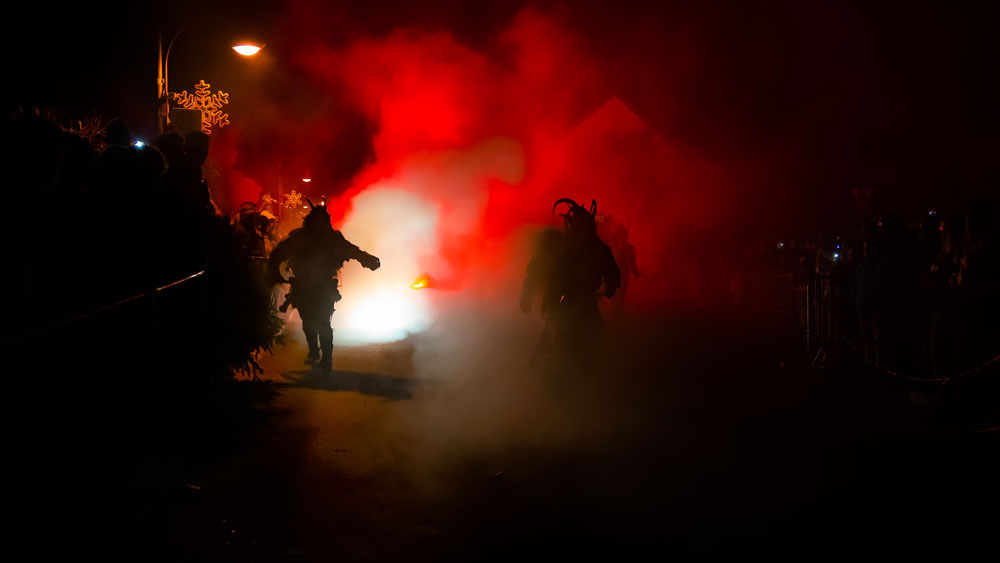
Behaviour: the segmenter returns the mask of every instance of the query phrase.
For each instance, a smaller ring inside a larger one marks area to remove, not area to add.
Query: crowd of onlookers
[[[186,350],[225,370],[248,368],[256,351],[269,344],[277,329],[269,307],[270,292],[253,276],[254,262],[242,224],[218,213],[201,170],[209,152],[209,136],[197,130],[184,136],[168,132],[147,145],[133,141],[125,123],[112,120],[95,139],[65,130],[54,120],[28,111],[4,119],[3,134],[16,226],[13,243],[21,290],[17,306],[31,336],[52,341],[56,347],[71,334],[99,332],[131,323],[139,333],[154,325],[158,331],[144,342],[151,356],[171,356]],[[202,272],[206,274],[160,291],[153,291]],[[211,339],[212,346],[197,342]]]
[[[2,118],[4,185],[13,198],[5,209],[14,218],[7,233],[12,278],[13,364],[8,371],[8,465],[18,486],[7,505],[15,518],[13,553],[35,554],[56,536],[68,545],[98,545],[108,529],[115,531],[117,545],[163,545],[161,530],[174,517],[160,507],[198,488],[187,481],[230,444],[262,388],[236,381],[234,373],[256,373],[256,353],[270,345],[280,327],[268,287],[255,275],[257,262],[231,220],[216,210],[201,171],[209,150],[209,137],[197,131],[183,136],[169,133],[144,146],[134,141],[124,123],[114,121],[89,138],[33,111]]]
[[[812,346],[834,341],[848,344],[859,352],[870,366],[877,366],[899,374],[922,378],[946,378],[968,371],[1000,355],[1000,213],[995,200],[986,198],[971,202],[963,211],[943,215],[932,210],[907,220],[894,213],[885,213],[854,231],[826,238],[769,242],[761,245],[757,263],[767,271],[785,273],[793,290],[791,311],[803,328],[808,328]]]

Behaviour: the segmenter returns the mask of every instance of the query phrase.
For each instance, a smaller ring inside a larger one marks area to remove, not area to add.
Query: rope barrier
[[[946,383],[969,375],[979,371],[995,363],[1000,362],[1000,355],[998,355],[975,367],[958,374],[949,377],[939,378],[925,378],[909,376],[898,373],[882,365],[875,361],[871,362],[875,367],[885,372],[905,380],[925,382],[942,383]],[[843,333],[838,330],[838,334],[843,341],[856,353],[861,356],[865,356]]]
[[[203,270],[196,273],[152,290],[148,292],[139,294],[99,308],[57,322],[44,328],[37,330],[36,333],[45,332],[61,326],[67,325],[125,304],[148,296],[153,296],[157,293],[203,275],[206,272]]]

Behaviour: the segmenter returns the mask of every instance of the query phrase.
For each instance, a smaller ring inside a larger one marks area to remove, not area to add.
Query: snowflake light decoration
[[[229,116],[221,111],[222,106],[228,103],[228,93],[219,91],[213,96],[210,91],[210,85],[202,79],[195,87],[195,94],[189,94],[186,90],[179,94],[174,93],[174,101],[184,108],[201,110],[202,116],[202,132],[210,135],[212,126],[216,125],[221,128],[229,124]]]
[[[291,210],[300,208],[302,205],[302,197],[299,193],[293,190],[284,196],[284,200],[283,204],[286,208]]]
[[[307,215],[308,207],[306,207],[303,195],[294,190],[284,195],[282,205],[287,210],[291,217],[302,220]]]

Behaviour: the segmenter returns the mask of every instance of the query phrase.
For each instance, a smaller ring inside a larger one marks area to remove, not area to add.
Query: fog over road
[[[175,537],[195,550],[217,549],[219,555],[264,560],[479,560],[524,557],[535,550],[555,555],[638,556],[650,547],[663,554],[726,554],[760,552],[799,555],[853,551],[864,545],[918,551],[955,543],[961,549],[985,541],[996,521],[985,508],[997,500],[997,434],[953,425],[936,409],[881,378],[809,370],[807,361],[782,352],[773,332],[734,322],[709,326],[688,321],[609,325],[599,380],[553,391],[541,386],[526,365],[535,334],[526,319],[462,321],[453,316],[422,334],[392,343],[335,348],[334,374],[313,373],[302,361],[306,351],[293,320],[271,355],[261,358],[265,379],[278,389],[267,416],[237,454],[197,475],[200,499],[180,510]],[[915,540],[930,528],[935,534]]]

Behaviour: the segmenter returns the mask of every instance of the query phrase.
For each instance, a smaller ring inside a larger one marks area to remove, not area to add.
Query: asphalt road
[[[708,556],[759,553],[797,557],[877,549],[896,554],[941,549],[949,553],[987,543],[997,528],[998,433],[980,419],[954,415],[938,394],[914,393],[883,375],[810,369],[809,355],[774,327],[673,320],[609,326],[594,378],[554,388],[541,385],[527,361],[535,326],[524,320],[451,319],[439,329],[398,342],[336,349],[333,374],[322,374],[301,363],[306,351],[293,325],[272,355],[262,359],[263,376],[277,392],[242,448],[193,479],[203,488],[179,515],[175,538],[192,540],[189,553],[215,549],[214,558],[317,561],[476,560],[523,558],[530,555],[641,558],[650,550],[663,555]],[[214,518],[219,537],[204,537]]]
[[[45,451],[47,472],[30,477],[19,490],[17,514],[26,531],[14,551],[27,560],[51,560],[52,553],[97,553],[103,560],[234,561],[484,561],[535,557],[640,559],[762,555],[802,559],[876,552],[892,556],[971,553],[996,539],[1000,437],[989,417],[967,407],[984,404],[983,387],[968,387],[965,397],[913,392],[883,374],[810,366],[811,356],[795,335],[758,319],[663,319],[610,323],[596,355],[593,378],[544,386],[529,363],[539,324],[530,318],[479,313],[450,315],[427,331],[398,342],[335,348],[334,373],[316,372],[304,363],[305,347],[294,324],[288,325],[281,344],[261,357],[262,381],[240,381],[206,393],[205,417],[192,414],[186,428],[136,429],[101,449],[61,453],[59,444],[76,442],[61,421],[53,433],[69,433],[64,440],[26,441],[25,452]],[[117,413],[106,428],[121,426]]]

